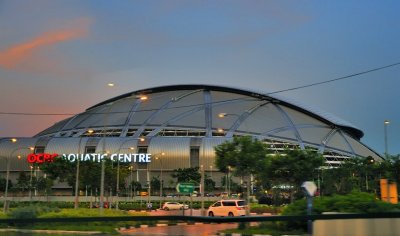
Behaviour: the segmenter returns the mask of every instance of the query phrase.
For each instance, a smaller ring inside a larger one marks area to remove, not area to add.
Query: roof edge
[[[335,122],[326,117],[321,114],[317,114],[307,108],[294,104],[289,101],[285,101],[285,99],[276,97],[267,93],[256,92],[249,89],[244,89],[217,85],[197,84],[184,84],[180,85],[173,85],[159,86],[135,91],[123,94],[113,98],[106,100],[88,108],[86,111],[121,99],[135,95],[142,95],[154,93],[164,92],[176,90],[190,90],[201,89],[236,93],[249,96],[263,100],[270,100],[271,102],[283,104],[288,107],[302,112],[310,116],[329,124],[334,127],[339,127],[353,137],[359,140],[364,136],[363,131],[349,124],[348,125],[335,123]]]

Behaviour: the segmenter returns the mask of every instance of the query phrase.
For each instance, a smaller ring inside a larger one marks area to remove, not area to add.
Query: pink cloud
[[[41,63],[37,61],[38,57],[35,55],[48,48],[51,46],[64,42],[86,37],[89,32],[89,27],[91,20],[86,18],[83,18],[72,21],[67,27],[46,32],[36,37],[21,43],[13,45],[0,52],[0,67],[7,69],[23,69],[28,70],[32,68],[20,68],[29,65],[33,65],[36,67],[41,65],[45,65],[47,63]],[[36,70],[40,70],[40,68],[36,68]]]

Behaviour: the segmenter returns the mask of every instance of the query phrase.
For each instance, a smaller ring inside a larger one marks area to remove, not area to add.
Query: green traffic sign
[[[194,189],[194,184],[192,183],[178,183],[176,187],[177,192],[182,193],[193,193]]]

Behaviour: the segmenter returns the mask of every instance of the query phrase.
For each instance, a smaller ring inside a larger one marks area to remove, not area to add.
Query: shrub
[[[250,207],[252,213],[263,214],[261,213],[266,213],[277,214],[281,212],[281,207],[272,206],[268,205],[256,204],[251,204]]]
[[[39,215],[50,212],[58,212],[61,210],[58,208],[49,206],[31,205],[32,206],[27,206],[16,208],[9,213],[9,217],[17,219],[28,219],[37,218]]]
[[[10,212],[9,215],[11,218],[20,219],[28,219],[37,218],[39,211],[37,207],[35,206],[27,206],[29,207],[25,207],[17,208]]]
[[[351,192],[350,194],[344,195],[334,195],[332,196],[315,198],[313,202],[313,209],[312,214],[320,214],[324,212],[356,213],[375,213],[393,211],[399,209],[399,205],[395,205],[378,200],[373,194],[362,192]],[[285,215],[307,215],[306,199],[302,199],[298,200],[284,208],[282,214]],[[287,222],[284,224],[290,228],[301,228],[305,229],[306,225],[306,222]]]

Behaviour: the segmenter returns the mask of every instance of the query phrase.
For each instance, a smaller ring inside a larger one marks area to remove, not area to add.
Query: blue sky
[[[13,0],[0,0],[0,112],[79,113],[90,106],[112,97],[131,91],[154,86],[189,83],[200,83],[242,87],[270,92],[323,81],[395,63],[400,62],[400,13],[400,1],[301,1],[254,1],[215,0],[211,1],[123,1],[37,0],[33,1]],[[354,124],[365,132],[362,141],[380,153],[384,153],[384,120],[391,120],[388,129],[389,154],[400,154],[399,142],[400,114],[397,103],[397,92],[400,85],[400,65],[383,70],[341,81],[283,93],[279,95],[314,106],[336,115]],[[61,116],[28,116],[0,115],[0,136],[31,136],[65,117]],[[111,89],[105,85],[111,81],[117,85]]]

